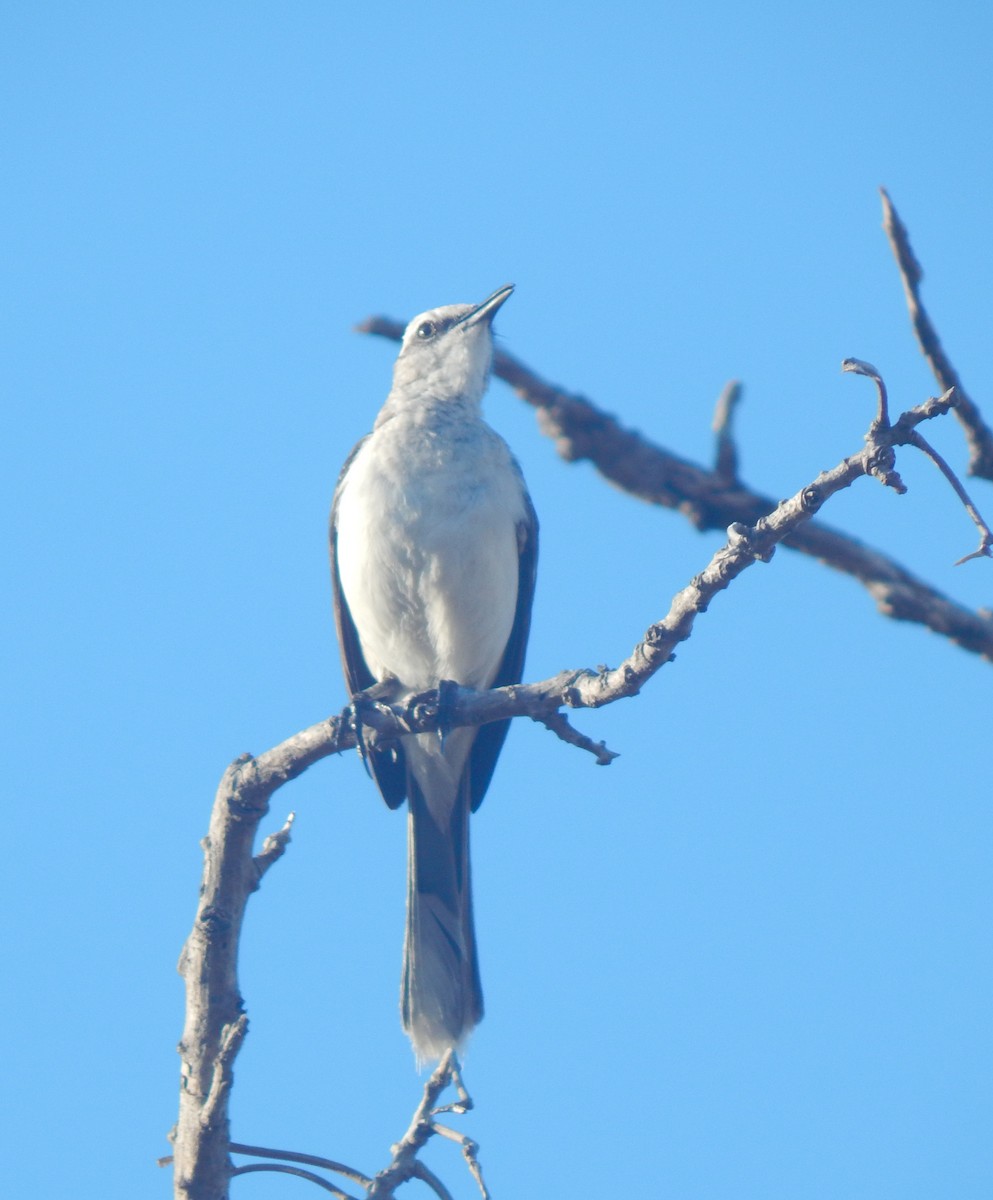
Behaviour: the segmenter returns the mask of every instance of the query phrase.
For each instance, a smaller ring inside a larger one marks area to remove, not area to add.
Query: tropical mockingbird
[[[381,681],[397,681],[404,689],[425,690],[449,680],[477,690],[512,684],[521,680],[534,589],[538,535],[537,520],[519,468],[504,440],[483,421],[480,409],[492,359],[492,319],[514,289],[507,284],[478,305],[443,306],[416,317],[407,327],[394,369],[392,389],[369,434],[352,450],[338,481],[331,513],[331,552],[335,616],[347,685],[353,695]],[[401,1001],[403,1023],[419,1061],[438,1058],[450,1048],[459,1048],[482,1016],[483,1005],[473,923],[469,852],[469,816],[483,800],[510,722],[405,737],[392,749],[371,749],[366,760],[385,801],[393,809],[408,799],[408,891]]]

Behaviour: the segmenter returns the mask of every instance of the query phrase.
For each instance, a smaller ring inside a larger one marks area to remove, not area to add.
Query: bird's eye
[[[433,322],[427,321],[418,326],[417,333],[418,338],[425,340],[430,339],[436,333],[436,327]]]

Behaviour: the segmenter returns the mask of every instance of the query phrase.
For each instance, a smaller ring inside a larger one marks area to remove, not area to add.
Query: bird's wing
[[[499,668],[491,686],[499,687],[521,682],[529,633],[536,578],[538,550],[538,520],[529,496],[525,490],[526,515],[517,528],[519,563],[517,603],[513,626]],[[510,720],[482,724],[475,738],[467,767],[472,811],[479,807],[491,780],[499,754],[509,729]]]
[[[339,501],[344,479],[357,454],[367,439],[363,438],[354,448],[346,460],[338,479],[331,510],[329,534],[332,590],[335,621],[345,677],[350,697],[372,686],[377,682],[366,663],[362,653],[360,640],[342,588],[338,563],[337,542]],[[406,767],[402,750],[398,745],[384,750],[371,750],[363,755],[387,805],[394,809],[400,806],[406,797]]]

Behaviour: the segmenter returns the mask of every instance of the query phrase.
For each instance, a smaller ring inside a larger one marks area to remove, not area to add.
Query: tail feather
[[[437,796],[437,785],[431,789],[430,801],[412,772],[408,777],[408,900],[402,988],[402,1020],[420,1062],[439,1058],[450,1048],[458,1049],[484,1014],[473,921],[469,843],[470,796],[467,770],[453,788],[450,776],[446,796]]]

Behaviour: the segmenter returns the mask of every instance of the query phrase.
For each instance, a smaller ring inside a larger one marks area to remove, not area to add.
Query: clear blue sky
[[[880,220],[877,185],[889,187],[926,269],[925,299],[972,394],[993,417],[990,6],[879,3],[607,5],[53,3],[8,4],[0,20],[2,147],[4,658],[6,1190],[13,1196],[167,1197],[172,1180],[153,1166],[175,1114],[183,991],[173,966],[194,914],[203,835],[216,782],[234,755],[265,749],[345,704],[330,611],[324,524],[338,468],[387,393],[394,348],[350,332],[371,311],[401,317],[517,283],[497,325],[509,350],[684,456],[710,461],[712,403],[729,377],[746,382],[739,429],[744,477],[758,489],[786,496],[859,445],[873,406],[870,384],[838,373],[845,355],[874,361],[902,408],[935,391],[914,344]],[[607,770],[528,723],[515,728],[473,834],[478,927],[488,1014],[471,1045],[466,1074],[479,1108],[468,1120],[496,1197],[651,1194],[688,1200],[968,1200],[987,1196],[992,1170],[990,666],[921,630],[884,621],[855,583],[783,550],[717,600],[677,659],[638,699],[575,720],[623,755]],[[242,972],[252,1030],[236,1069],[235,1136],[381,1167],[420,1090],[397,1010],[404,895],[404,830],[351,757],[323,763],[278,796],[269,829],[297,810],[293,844],[249,908]],[[720,543],[562,463],[508,388],[493,385],[487,413],[519,454],[541,518],[544,538],[528,677],[619,660]],[[932,465],[903,455],[904,498],[865,481],[824,513],[967,604],[993,602],[993,563],[951,564],[976,542],[969,522]],[[306,1195],[300,1180],[255,1176],[236,1183],[244,1199]],[[455,1149],[442,1145],[430,1157],[460,1199],[475,1194]],[[933,438],[960,469],[964,445],[951,419]],[[993,487],[975,483],[976,502],[993,513]]]

